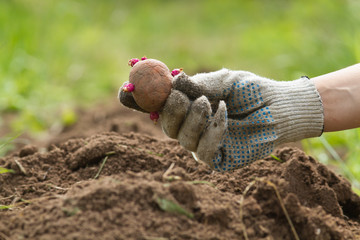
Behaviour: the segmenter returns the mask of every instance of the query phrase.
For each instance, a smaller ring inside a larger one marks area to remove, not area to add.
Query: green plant
[[[165,198],[157,197],[155,198],[156,202],[160,208],[161,209],[164,211],[172,213],[176,213],[178,214],[187,216],[189,218],[193,218],[194,216],[192,213],[186,210],[182,207],[176,203],[172,201]]]
[[[15,173],[15,171],[14,170],[1,167],[0,168],[0,174],[7,173]]]
[[[0,205],[0,210],[7,210],[13,207],[14,206],[8,205]]]
[[[17,133],[19,134],[14,134],[13,136],[0,138],[0,157],[5,155],[8,151],[13,149],[13,141],[17,139],[22,133]]]

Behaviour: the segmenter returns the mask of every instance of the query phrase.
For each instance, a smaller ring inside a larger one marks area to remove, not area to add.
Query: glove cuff
[[[274,115],[274,120],[277,132],[279,144],[287,142],[291,142],[313,137],[317,137],[322,134],[324,126],[324,121],[323,106],[320,95],[317,90],[313,82],[308,77],[302,77],[301,79],[288,82],[279,82],[275,85],[273,85],[273,94],[275,94],[271,101],[272,101],[271,107],[276,113],[276,118]]]

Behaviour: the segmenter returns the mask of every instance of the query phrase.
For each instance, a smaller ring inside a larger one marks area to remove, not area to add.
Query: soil
[[[0,174],[0,207],[6,208],[0,211],[0,239],[145,239],[149,240],[182,239],[350,239],[360,239],[360,197],[353,192],[349,182],[297,148],[285,146],[273,152],[282,162],[277,161],[271,157],[257,161],[249,166],[227,173],[212,172],[204,163],[195,161],[191,153],[185,150],[174,140],[168,139],[161,131],[159,125],[155,126],[146,114],[131,111],[117,105],[112,107],[100,106],[89,112],[82,112],[77,124],[65,129],[45,142],[28,145],[0,159],[0,166],[13,169],[15,173]]]

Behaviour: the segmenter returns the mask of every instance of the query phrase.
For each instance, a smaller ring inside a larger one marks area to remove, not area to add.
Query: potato
[[[173,78],[170,71],[166,65],[160,61],[153,59],[147,59],[142,61],[137,62],[132,68],[130,72],[129,78],[129,82],[133,84],[136,88],[132,92],[135,102],[143,109],[149,112],[155,112],[160,111],[164,104],[171,91]]]

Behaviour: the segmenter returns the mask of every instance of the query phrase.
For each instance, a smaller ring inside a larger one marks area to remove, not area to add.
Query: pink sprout
[[[151,112],[150,115],[150,119],[155,122],[153,123],[156,124],[159,118],[159,113],[157,112]]]
[[[141,59],[142,61],[148,59],[146,56],[143,56]]]
[[[125,84],[125,85],[122,90],[125,92],[132,92],[136,89],[135,88],[134,84],[130,83],[129,83]]]
[[[183,70],[182,68],[178,69],[175,69],[171,71],[171,74],[173,77],[181,73]]]
[[[138,61],[139,63],[139,59],[137,58],[133,58],[128,61],[128,66],[129,64],[132,68]]]

